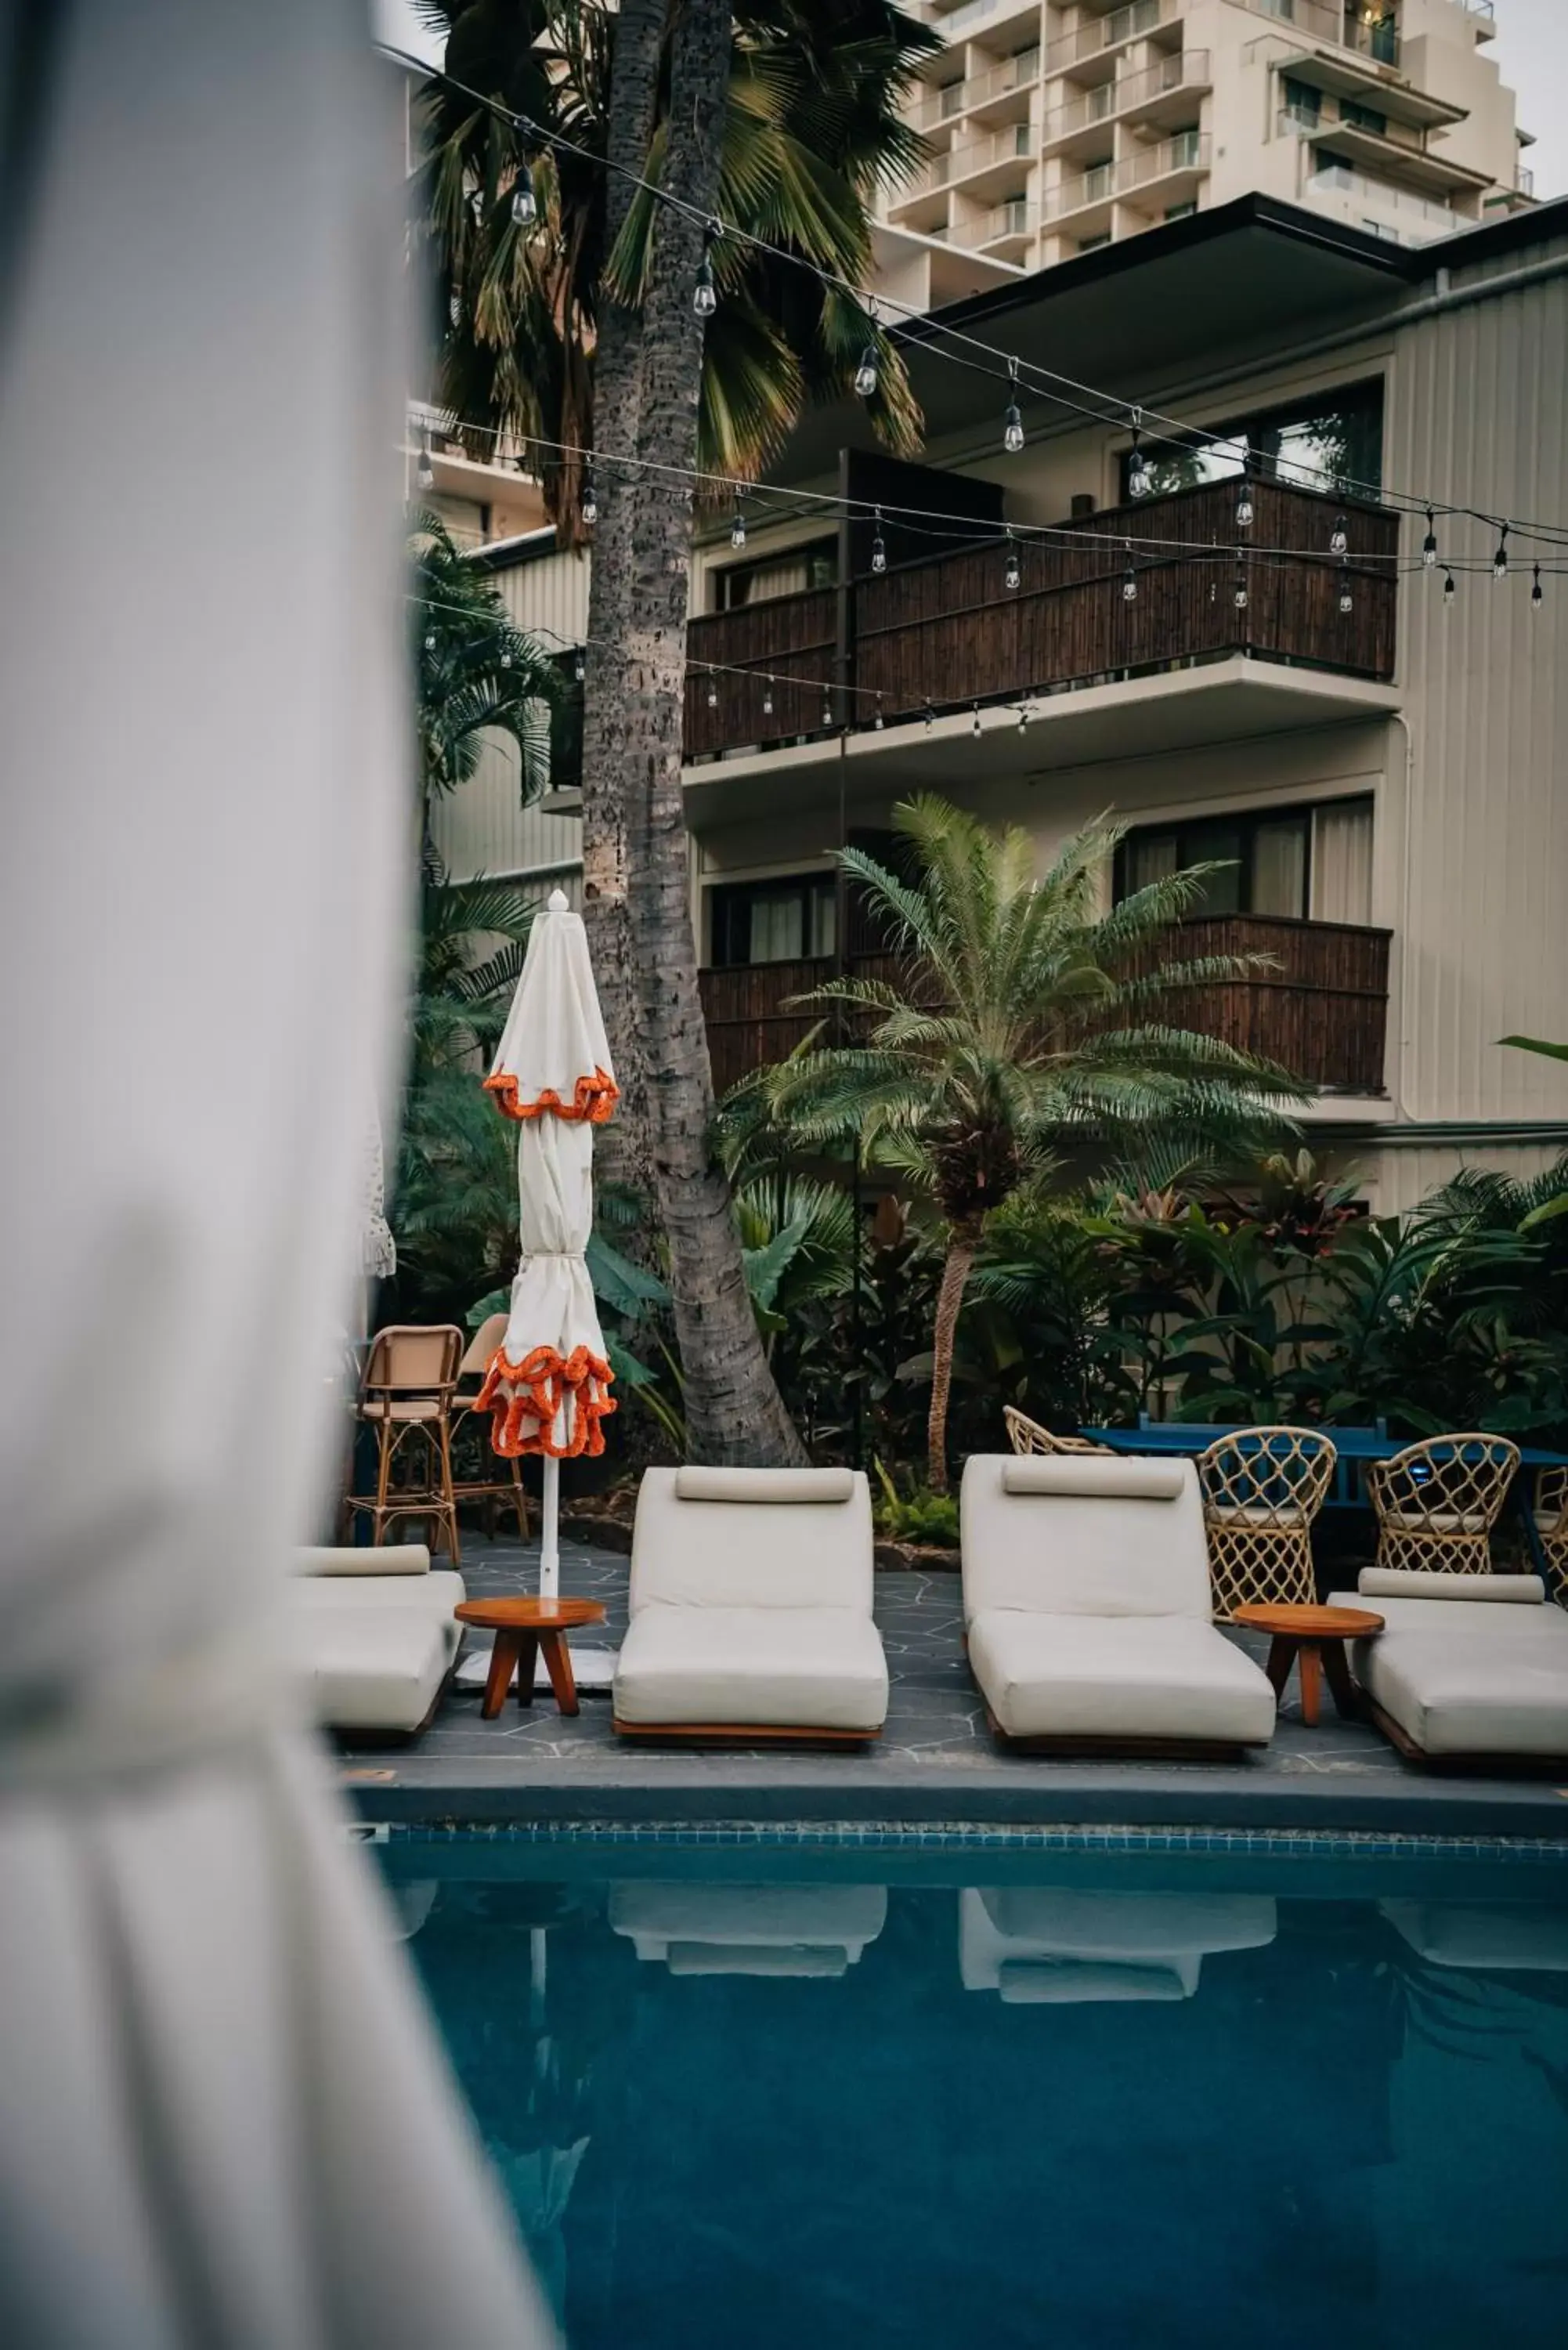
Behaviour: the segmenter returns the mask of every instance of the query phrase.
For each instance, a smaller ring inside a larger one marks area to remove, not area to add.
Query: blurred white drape
[[[333,1351],[358,1273],[366,1071],[395,1053],[409,826],[400,696],[399,86],[372,62],[354,1],[0,0],[0,120],[8,140],[5,234],[21,226],[19,267],[0,275],[0,703],[6,808],[0,913],[5,1148],[0,1154],[0,2341],[34,2350],[473,2350],[547,2341],[549,2330],[407,1973],[379,1887],[341,1835],[326,1771],[274,1666],[275,1615],[288,1549],[306,1526],[330,1443]],[[16,36],[29,16],[55,33],[28,61]],[[17,121],[45,133],[18,164]]]

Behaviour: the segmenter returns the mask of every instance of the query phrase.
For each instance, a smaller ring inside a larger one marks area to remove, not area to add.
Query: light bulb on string
[[[1254,520],[1254,508],[1248,479],[1243,471],[1234,517],[1236,527],[1242,530],[1251,528]]]
[[[742,492],[736,491],[733,515],[730,538],[732,548],[740,550],[745,547],[747,535],[742,503]]]
[[[972,706],[971,734],[978,739],[982,734],[982,725],[981,714],[977,700]]]
[[[854,387],[857,396],[869,401],[876,394],[878,381],[877,356],[875,344],[867,343],[863,349],[856,374]]]
[[[717,709],[719,702],[716,676],[710,671],[706,696],[707,707],[711,710]]]
[[[416,467],[416,484],[421,491],[429,491],[434,484],[434,475],[430,432],[427,427],[423,433]]]
[[[585,526],[592,528],[597,522],[598,515],[598,508],[593,474],[591,468],[585,473],[581,496],[580,510],[581,519]]]
[[[933,706],[929,698],[924,706],[923,720],[925,731],[929,735],[934,728],[936,714]]]
[[[822,712],[822,724],[824,728],[831,728],[833,723],[833,713],[830,692],[825,687]]]
[[[1505,521],[1501,526],[1500,539],[1492,562],[1493,577],[1500,582],[1505,580],[1509,573],[1510,562],[1507,541],[1510,534],[1510,525]]]
[[[693,293],[693,311],[700,319],[706,320],[715,313],[717,307],[717,295],[711,259],[711,248],[720,233],[719,224],[711,220],[704,229],[702,253],[696,276]]]
[[[763,716],[773,716],[774,707],[773,688],[774,681],[770,674],[765,680],[762,708]]]
[[[514,225],[519,228],[526,228],[534,224],[538,217],[538,207],[529,159],[525,155],[521,162],[511,202],[511,216]]]
[[[511,670],[513,658],[510,647],[504,647],[499,657],[499,665],[504,670]]]
[[[1236,609],[1244,610],[1248,608],[1250,599],[1248,583],[1244,567],[1239,564],[1236,571],[1233,593],[1233,603]]]
[[[1129,605],[1137,601],[1138,591],[1135,563],[1130,540],[1127,544],[1127,561],[1124,573],[1122,591],[1124,602]]]
[[[1148,490],[1148,473],[1147,463],[1140,445],[1142,421],[1142,410],[1135,407],[1131,413],[1132,444],[1128,459],[1127,476],[1128,495],[1135,500],[1141,499]]]
[[[431,630],[426,633],[423,640],[424,650],[428,652],[434,652],[437,647],[437,639],[435,631]]]
[[[586,659],[583,651],[578,650],[574,663],[574,681],[580,685],[586,681]]]
[[[1540,563],[1536,562],[1533,567],[1533,577],[1531,598],[1532,612],[1538,612],[1543,604],[1544,598],[1542,579],[1542,567]]]
[[[1422,560],[1424,567],[1429,571],[1435,569],[1438,557],[1438,546],[1436,534],[1434,510],[1428,506],[1427,513],[1427,529],[1422,546]]]
[[[1338,608],[1341,616],[1350,616],[1354,611],[1354,596],[1348,567],[1348,558],[1342,559],[1342,574],[1338,599]]]
[[[875,696],[875,712],[873,723],[875,731],[883,731],[885,724],[882,704],[882,697],[879,691]]]
[[[1443,592],[1445,606],[1450,608],[1457,598],[1457,584],[1451,568],[1446,568]]]
[[[887,571],[887,553],[883,533],[883,521],[881,509],[878,504],[874,510],[874,533],[870,561],[873,573],[880,575]]]
[[[1007,548],[1004,576],[1004,585],[1009,591],[1016,591],[1021,584],[1021,566],[1019,553],[1012,531],[1010,526],[1006,532]]]
[[[1010,380],[1012,394],[1004,417],[1003,447],[1008,454],[1019,454],[1024,447],[1024,432],[1017,395],[1017,359],[1010,359]]]
[[[1336,517],[1331,536],[1329,545],[1331,554],[1342,556],[1347,554],[1349,545],[1346,517],[1342,514]]]

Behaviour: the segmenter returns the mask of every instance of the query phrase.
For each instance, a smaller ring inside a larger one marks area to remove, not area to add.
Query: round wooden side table
[[[1236,1625],[1271,1633],[1272,1640],[1265,1669],[1278,1699],[1282,1697],[1293,1662],[1299,1662],[1303,1721],[1309,1727],[1316,1727],[1319,1718],[1321,1679],[1326,1679],[1338,1714],[1344,1719],[1356,1719],[1359,1710],[1344,1646],[1348,1639],[1374,1636],[1385,1627],[1385,1618],[1369,1611],[1324,1606],[1248,1605],[1235,1610],[1231,1619]]]
[[[490,1721],[501,1713],[514,1669],[517,1676],[517,1703],[527,1708],[533,1700],[536,1657],[541,1651],[560,1713],[576,1716],[580,1711],[566,1636],[570,1629],[604,1623],[607,1609],[600,1602],[570,1598],[501,1598],[462,1602],[453,1610],[457,1620],[478,1628],[491,1628],[495,1635],[481,1717]]]

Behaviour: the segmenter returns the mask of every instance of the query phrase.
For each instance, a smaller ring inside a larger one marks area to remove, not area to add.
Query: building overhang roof
[[[1368,104],[1402,121],[1426,128],[1451,126],[1467,120],[1469,110],[1418,89],[1393,70],[1312,47],[1286,50],[1274,60],[1280,69],[1314,86],[1357,102]]]

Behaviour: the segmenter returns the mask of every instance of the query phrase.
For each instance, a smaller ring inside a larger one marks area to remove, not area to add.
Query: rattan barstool
[[[1331,1440],[1318,1430],[1279,1425],[1230,1430],[1200,1453],[1196,1463],[1202,1494],[1215,1617],[1226,1621],[1243,1605],[1312,1606],[1317,1598],[1310,1532],[1332,1483],[1338,1454]]]
[[[1109,1454],[1114,1448],[1089,1440],[1060,1435],[1048,1430],[1014,1407],[1007,1406],[1003,1408],[1004,1425],[1014,1454]]]
[[[454,1566],[460,1563],[460,1546],[452,1468],[450,1412],[463,1349],[463,1335],[455,1326],[389,1326],[378,1332],[370,1345],[361,1382],[357,1417],[376,1431],[378,1446],[376,1490],[372,1495],[349,1495],[348,1510],[370,1515],[374,1545],[383,1543],[389,1524],[412,1517],[423,1518],[432,1528],[431,1550],[441,1534]]]
[[[1484,1433],[1468,1432],[1432,1438],[1408,1446],[1386,1461],[1366,1465],[1366,1487],[1378,1526],[1377,1566],[1477,1574],[1491,1571],[1490,1537],[1521,1458],[1519,1449],[1506,1439]]]

